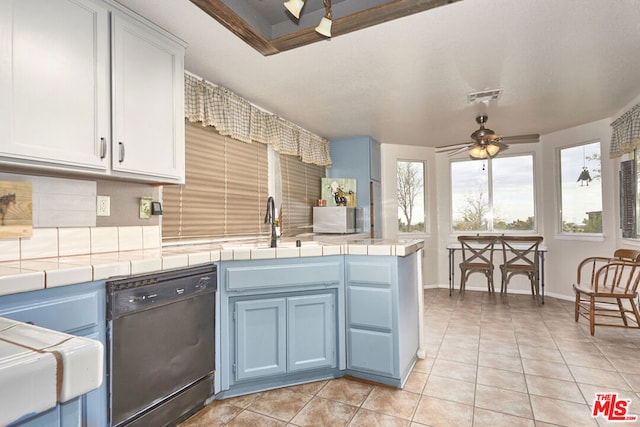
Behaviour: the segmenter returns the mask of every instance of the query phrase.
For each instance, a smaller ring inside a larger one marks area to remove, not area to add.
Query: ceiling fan
[[[534,143],[539,141],[539,134],[533,134],[503,137],[498,135],[491,129],[484,127],[489,116],[482,114],[476,117],[476,122],[481,126],[470,135],[474,142],[436,147],[436,153],[449,152],[450,156],[468,150],[469,156],[473,159],[481,159],[492,158],[498,154],[501,150],[506,150],[509,146],[507,143],[513,144],[518,143]]]

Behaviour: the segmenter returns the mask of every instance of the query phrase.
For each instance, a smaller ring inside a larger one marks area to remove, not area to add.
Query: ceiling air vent
[[[467,94],[467,103],[477,103],[488,102],[492,100],[496,100],[499,99],[502,93],[502,89],[494,89],[490,90],[486,90]]]

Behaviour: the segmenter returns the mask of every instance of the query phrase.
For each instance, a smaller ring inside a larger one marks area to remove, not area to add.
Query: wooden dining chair
[[[616,252],[620,258],[590,257],[580,262],[577,271],[577,282],[572,286],[576,294],[575,305],[575,321],[578,322],[580,315],[588,320],[592,337],[595,333],[595,326],[604,326],[634,328],[640,328],[640,313],[635,301],[638,295],[637,289],[640,282],[640,263],[637,255],[632,260],[633,252]]]
[[[459,236],[458,240],[461,245],[462,253],[462,261],[459,265],[461,270],[461,277],[460,290],[464,291],[468,277],[473,273],[478,272],[482,273],[486,276],[488,289],[490,293],[494,292],[493,276],[494,266],[493,260],[495,243],[498,239],[494,236]]]
[[[531,285],[532,296],[539,297],[540,290],[539,245],[543,240],[543,236],[502,236],[499,238],[501,243],[504,263],[500,265],[501,277],[501,293],[507,293],[508,284],[511,278],[515,275],[524,275],[528,277]]]

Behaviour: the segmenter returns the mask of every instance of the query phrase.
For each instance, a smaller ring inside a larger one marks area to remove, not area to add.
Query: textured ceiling
[[[259,106],[329,139],[366,134],[384,143],[436,146],[466,142],[477,127],[474,118],[485,105],[465,103],[468,92],[496,88],[503,89],[502,97],[485,107],[489,116],[488,126],[503,135],[546,133],[609,117],[640,94],[640,0],[464,0],[268,57],[263,56],[187,0],[118,0],[123,4],[173,33],[187,42],[186,69],[233,91]]]

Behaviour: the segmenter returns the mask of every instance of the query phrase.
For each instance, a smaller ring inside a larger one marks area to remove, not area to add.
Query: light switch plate
[[[97,202],[96,211],[96,216],[110,216],[110,198],[109,196],[105,196],[97,195],[96,198]]]

